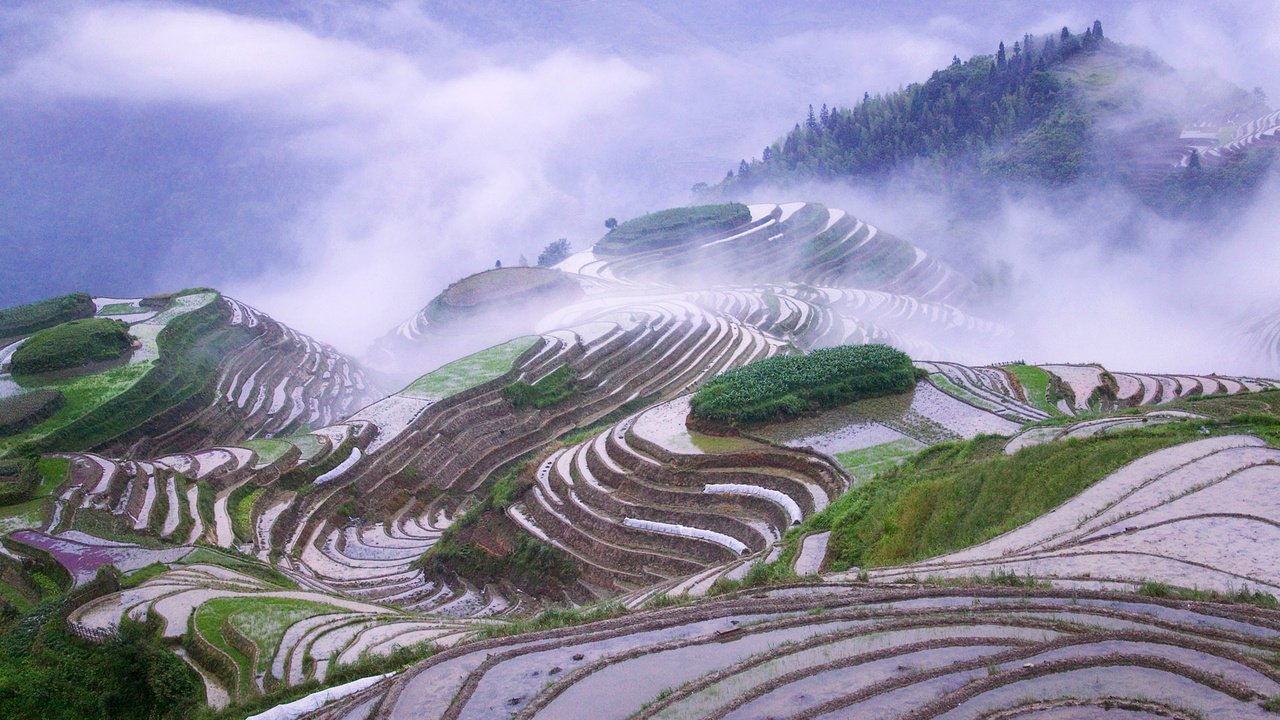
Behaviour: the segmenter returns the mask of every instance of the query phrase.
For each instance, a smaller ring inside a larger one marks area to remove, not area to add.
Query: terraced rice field
[[[68,470],[23,506],[2,556],[16,564],[58,561],[91,597],[69,613],[69,628],[90,640],[112,634],[124,618],[152,618],[202,680],[210,704],[237,703],[301,683],[335,684],[350,667],[377,668],[377,676],[300,702],[308,718],[1265,717],[1260,701],[1280,693],[1278,612],[1264,608],[1279,591],[1280,451],[1266,416],[1276,414],[1275,381],[1256,377],[1117,372],[1096,364],[974,365],[962,362],[1011,331],[965,308],[973,285],[939,260],[845,211],[799,202],[748,206],[750,220],[655,251],[583,251],[550,270],[484,273],[456,284],[380,343],[372,355],[417,377],[396,394],[381,393],[357,362],[237,300],[206,291],[167,301],[98,297],[97,314],[126,319],[142,341],[130,364],[64,383],[70,411],[84,415],[141,382],[166,361],[165,331],[199,317],[224,342],[200,392],[139,420],[149,431],[57,451]],[[838,513],[902,462],[982,447],[1002,463],[1045,443],[1069,444],[1159,425],[1181,434],[1097,471],[1101,480],[1034,520],[975,546],[904,565],[843,570]],[[692,392],[719,373],[781,354],[858,343],[887,343],[916,357],[915,389],[743,431],[688,422]],[[457,344],[478,352],[415,366],[469,312],[543,286],[557,288],[510,325],[476,323]],[[513,393],[556,382],[550,402],[517,404]],[[94,574],[109,563],[127,575],[105,591]],[[697,269],[711,265],[723,285],[709,288]],[[517,273],[538,282],[504,286]],[[1200,602],[1227,597],[1255,603]]]
[[[320,718],[580,718],[756,718],[883,717],[887,718],[1105,717],[1104,707],[1129,708],[1165,717],[1270,717],[1260,703],[1280,690],[1280,676],[1267,659],[1275,650],[1276,613],[1086,592],[918,589],[872,591],[849,588],[798,586],[733,597],[692,607],[654,611],[573,628],[460,647],[437,656],[401,676],[382,681],[326,709]]]

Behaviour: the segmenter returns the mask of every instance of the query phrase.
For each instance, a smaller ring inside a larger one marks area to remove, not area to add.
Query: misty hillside
[[[1118,182],[1158,209],[1177,212],[1235,200],[1258,185],[1275,155],[1269,144],[1238,141],[1275,125],[1261,91],[1248,92],[1205,73],[1179,73],[1144,49],[1108,40],[1099,21],[1083,32],[1025,36],[991,55],[978,55],[934,72],[928,80],[885,95],[865,95],[851,106],[820,107],[750,162],[744,160],[717,188],[730,197],[760,186],[845,178],[868,183],[882,182],[896,173],[909,172],[927,184],[958,190],[970,200],[1000,187],[1065,186],[1081,180]]]
[[[0,717],[51,720],[996,720],[1280,718],[1280,242],[1279,114],[1265,100],[1280,58],[1280,17],[1262,0],[1235,3],[1077,0],[1069,8],[1019,0],[563,3],[180,0],[45,3],[15,0],[0,12],[0,316]],[[694,183],[777,138],[714,185]]]

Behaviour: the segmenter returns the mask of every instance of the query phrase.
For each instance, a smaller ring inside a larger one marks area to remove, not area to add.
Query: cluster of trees
[[[729,171],[724,186],[742,189],[764,181],[795,177],[827,178],[851,175],[875,175],[885,173],[906,161],[922,159],[938,163],[944,168],[961,163],[971,163],[973,157],[1049,120],[1056,120],[1044,145],[1052,151],[1062,142],[1079,140],[1083,121],[1066,111],[1062,83],[1048,70],[1074,55],[1096,49],[1105,42],[1101,23],[1097,21],[1083,33],[1075,36],[1065,26],[1060,33],[1041,37],[1027,35],[1007,49],[1002,41],[995,55],[980,55],[963,62],[956,56],[949,67],[935,72],[929,80],[886,95],[864,95],[862,101],[851,108],[822,106],[816,113],[811,104],[807,117],[780,141],[764,149],[761,158],[740,163],[736,172]]]

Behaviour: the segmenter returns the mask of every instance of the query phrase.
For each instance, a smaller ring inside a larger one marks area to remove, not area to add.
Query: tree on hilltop
[[[568,257],[571,253],[571,246],[569,242],[566,238],[561,238],[548,244],[539,255],[537,259],[537,265],[541,267],[550,267],[555,265]]]

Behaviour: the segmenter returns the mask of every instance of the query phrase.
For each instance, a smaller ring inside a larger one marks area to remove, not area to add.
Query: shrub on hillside
[[[132,341],[128,333],[128,325],[122,321],[105,318],[88,318],[68,322],[37,332],[15,351],[11,359],[11,371],[16,375],[42,373],[83,366],[89,363],[117,359],[129,349]]]
[[[40,476],[35,459],[31,458],[0,460],[0,506],[5,506],[23,502],[30,499],[40,481]]]
[[[503,390],[515,409],[534,408],[541,409],[558,403],[568,398],[576,390],[573,369],[566,363],[551,373],[532,384],[522,381],[517,381],[508,385]]]
[[[76,319],[91,317],[95,313],[96,308],[90,296],[83,293],[73,293],[14,307],[0,309],[0,338],[23,335]]]
[[[914,388],[916,374],[911,359],[905,353],[884,345],[836,346],[814,351],[806,355],[778,356],[756,362],[720,375],[707,382],[692,399],[692,411],[695,418],[712,422],[736,425],[785,420],[815,409],[832,407],[862,399],[904,392]]]
[[[734,228],[750,222],[752,214],[746,205],[737,202],[717,205],[707,205],[669,209],[645,215],[625,222],[616,226],[598,242],[595,248],[598,254],[615,255],[672,247]]]

